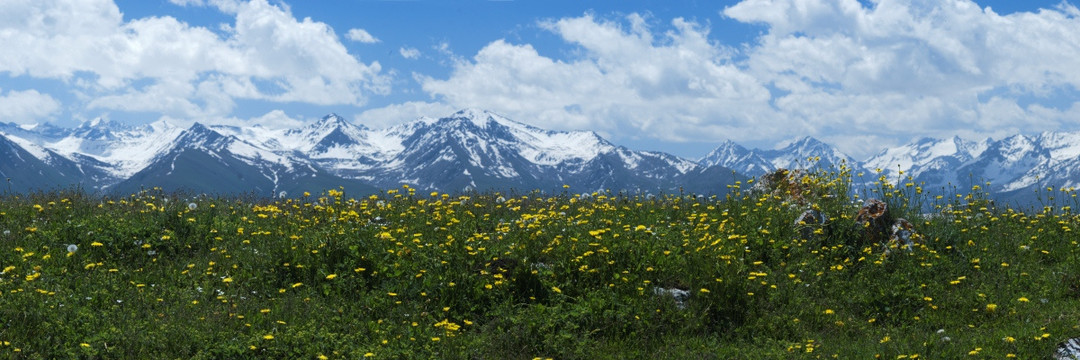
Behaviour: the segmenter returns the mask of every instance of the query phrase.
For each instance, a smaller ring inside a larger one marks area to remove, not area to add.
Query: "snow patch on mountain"
[[[0,132],[0,136],[3,136],[13,142],[36,158],[49,164],[49,157],[48,150],[26,139],[16,136],[11,135],[6,133]]]
[[[82,155],[114,166],[106,169],[114,176],[121,178],[129,177],[149,164],[155,156],[166,150],[172,142],[184,129],[163,121],[156,122],[137,127],[127,127],[111,122],[106,122],[97,119],[84,124],[60,138],[50,139],[43,139],[44,146],[68,158],[73,158]]]

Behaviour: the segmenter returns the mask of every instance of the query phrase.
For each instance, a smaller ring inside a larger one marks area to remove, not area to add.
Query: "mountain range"
[[[700,166],[725,166],[747,176],[756,177],[779,168],[804,168],[808,166],[831,167],[843,163],[856,174],[855,185],[870,186],[883,174],[891,183],[915,183],[931,194],[965,194],[976,184],[998,199],[1013,203],[1032,204],[1037,190],[1054,189],[1071,189],[1080,186],[1080,132],[1045,132],[1035,136],[1015,135],[999,140],[987,139],[972,141],[954,137],[945,139],[919,138],[901,146],[884,149],[864,161],[857,161],[828,145],[810,137],[799,138],[785,147],[774,150],[748,149],[728,140],[699,161]]]
[[[956,137],[945,139],[920,138],[899,147],[887,148],[861,162],[810,136],[798,139],[773,150],[749,149],[728,140],[700,160],[690,160],[661,152],[637,151],[613,144],[591,131],[548,131],[508,119],[490,111],[465,109],[443,118],[423,118],[388,128],[372,129],[332,114],[298,128],[282,129],[195,124],[185,128],[162,121],[136,126],[97,119],[69,129],[45,124],[34,126],[0,123],[0,178],[7,178],[7,192],[77,186],[93,192],[121,195],[152,187],[201,193],[253,193],[264,197],[341,187],[353,193],[366,194],[407,184],[418,189],[444,192],[481,191],[561,191],[568,184],[572,192],[612,191],[713,194],[727,192],[727,185],[781,168],[832,167],[843,164],[857,173],[870,174],[857,180],[869,185],[881,174],[892,180],[909,178],[931,192],[965,191],[976,184],[1005,199],[1021,199],[1046,186],[1073,188],[1080,182],[1080,133],[1046,132],[1036,136],[1016,135],[999,140],[970,141]]]
[[[612,143],[589,131],[550,131],[516,122],[489,111],[467,109],[442,118],[425,118],[383,129],[371,129],[332,114],[300,128],[276,129],[196,124],[184,129],[162,121],[134,127],[98,119],[68,130],[46,124],[33,127],[0,123],[0,176],[8,179],[8,190],[17,192],[53,187],[77,186],[97,192],[122,195],[152,187],[201,193],[249,193],[270,196],[343,187],[349,192],[362,194],[408,185],[424,191],[459,192],[474,190],[533,191],[562,191],[565,184],[575,192],[603,191],[716,193],[744,177],[720,166],[702,167],[697,162],[660,152],[636,151]]]

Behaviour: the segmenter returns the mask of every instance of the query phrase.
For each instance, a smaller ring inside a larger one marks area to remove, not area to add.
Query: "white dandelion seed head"
[[[4,236],[9,236],[11,232],[9,231],[11,230],[4,230],[3,233]]]
[[[192,211],[196,210],[197,208],[197,204],[193,202],[188,204],[188,209]]]
[[[74,244],[70,244],[67,246],[67,250],[69,253],[73,253],[77,251],[78,250],[78,246]]]
[[[288,195],[286,191],[282,191],[278,194],[279,198],[283,199],[287,197],[287,195]]]

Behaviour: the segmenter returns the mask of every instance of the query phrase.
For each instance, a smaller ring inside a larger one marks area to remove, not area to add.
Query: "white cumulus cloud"
[[[709,37],[709,25],[676,17],[666,28],[637,13],[617,20],[590,15],[546,21],[538,24],[575,48],[569,54],[543,54],[530,44],[495,39],[470,58],[455,60],[448,78],[418,77],[423,89],[438,101],[457,107],[475,106],[490,109],[536,125],[564,129],[590,129],[618,137],[715,142],[728,138],[757,147],[806,134],[830,141],[859,159],[919,136],[997,136],[1009,133],[1080,128],[1073,109],[1080,108],[1080,68],[1074,65],[1080,54],[1080,11],[1066,2],[1052,9],[1002,15],[968,0],[886,0],[867,2],[852,0],[747,0],[721,10],[726,20],[763,25],[765,30],[750,43],[725,47]]]
[[[510,117],[545,127],[563,129],[588,129],[616,135],[635,136],[643,134],[664,140],[713,139],[722,138],[733,129],[757,122],[768,124],[769,118],[760,117],[760,109],[768,108],[769,92],[757,80],[739,70],[730,60],[731,51],[708,39],[708,29],[690,21],[676,19],[671,22],[673,30],[656,33],[646,25],[643,17],[632,13],[621,22],[598,19],[590,15],[544,22],[540,25],[580,48],[580,56],[568,61],[561,61],[541,54],[530,44],[513,44],[503,40],[494,41],[480,50],[472,59],[456,62],[448,79],[420,78],[423,89],[439,99],[456,107],[480,107],[495,110]]]
[[[380,40],[376,38],[366,31],[366,30],[358,28],[354,28],[347,31],[346,37],[350,40],[358,42],[370,44],[380,42]]]
[[[22,124],[40,122],[46,118],[58,112],[60,108],[60,103],[49,95],[40,93],[36,90],[14,91],[4,91],[0,88],[0,121],[6,122],[11,121]]]
[[[187,24],[171,17],[149,17],[126,20],[112,0],[54,0],[0,3],[0,48],[21,50],[0,52],[0,73],[63,80],[74,85],[92,108],[158,112],[178,117],[220,116],[228,114],[234,108],[233,99],[246,99],[331,105],[336,104],[363,105],[372,94],[388,94],[391,81],[378,62],[364,63],[348,52],[328,25],[306,18],[298,21],[285,5],[272,5],[265,0],[239,1],[224,0],[198,1],[172,0],[179,5],[211,5],[236,19],[217,32]]]
[[[1080,39],[1074,35],[1080,26],[1076,8],[1064,3],[1057,8],[1001,15],[968,0],[926,1],[885,0],[866,5],[854,0],[747,0],[724,10],[723,14],[741,22],[765,24],[769,30],[747,49],[744,71],[778,90],[773,92],[775,110],[791,123],[813,128],[819,136],[836,138],[848,152],[862,154],[875,150],[857,145],[866,138],[885,138],[894,143],[916,136],[946,137],[955,134],[989,134],[1077,128],[1077,122],[1058,115],[1065,110],[1045,111],[1045,106],[1019,101],[1021,97],[1045,98],[1048,94],[1064,92],[1076,97],[1080,84],[1080,68],[1073,65],[1080,54]],[[1068,109],[1076,104],[1063,104]]]
[[[401,56],[407,59],[416,59],[420,57],[421,53],[418,49],[410,47],[402,47],[398,49]]]

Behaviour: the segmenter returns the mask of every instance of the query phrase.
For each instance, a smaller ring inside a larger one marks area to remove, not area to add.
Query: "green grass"
[[[890,204],[888,219],[903,217],[915,223],[919,242],[910,253],[854,222],[861,200],[849,195],[849,175],[822,172],[799,178],[774,192],[750,191],[738,183],[727,197],[710,198],[676,195],[649,197],[602,193],[584,197],[568,192],[560,194],[418,194],[405,188],[355,200],[337,191],[288,199],[232,199],[145,192],[122,198],[95,198],[73,191],[0,197],[0,357],[45,358],[471,358],[692,358],[713,359],[840,358],[844,359],[1049,358],[1057,342],[1080,335],[1080,252],[1074,232],[1080,220],[1065,204],[1076,201],[1072,192],[1058,192],[1058,203],[1028,213],[993,207],[978,190],[953,197],[924,197],[915,186],[882,184],[859,198],[878,197]],[[794,218],[813,206],[830,219],[823,225],[793,226]],[[689,290],[685,303],[655,293],[657,288]],[[929,207],[934,216],[918,214]]]

